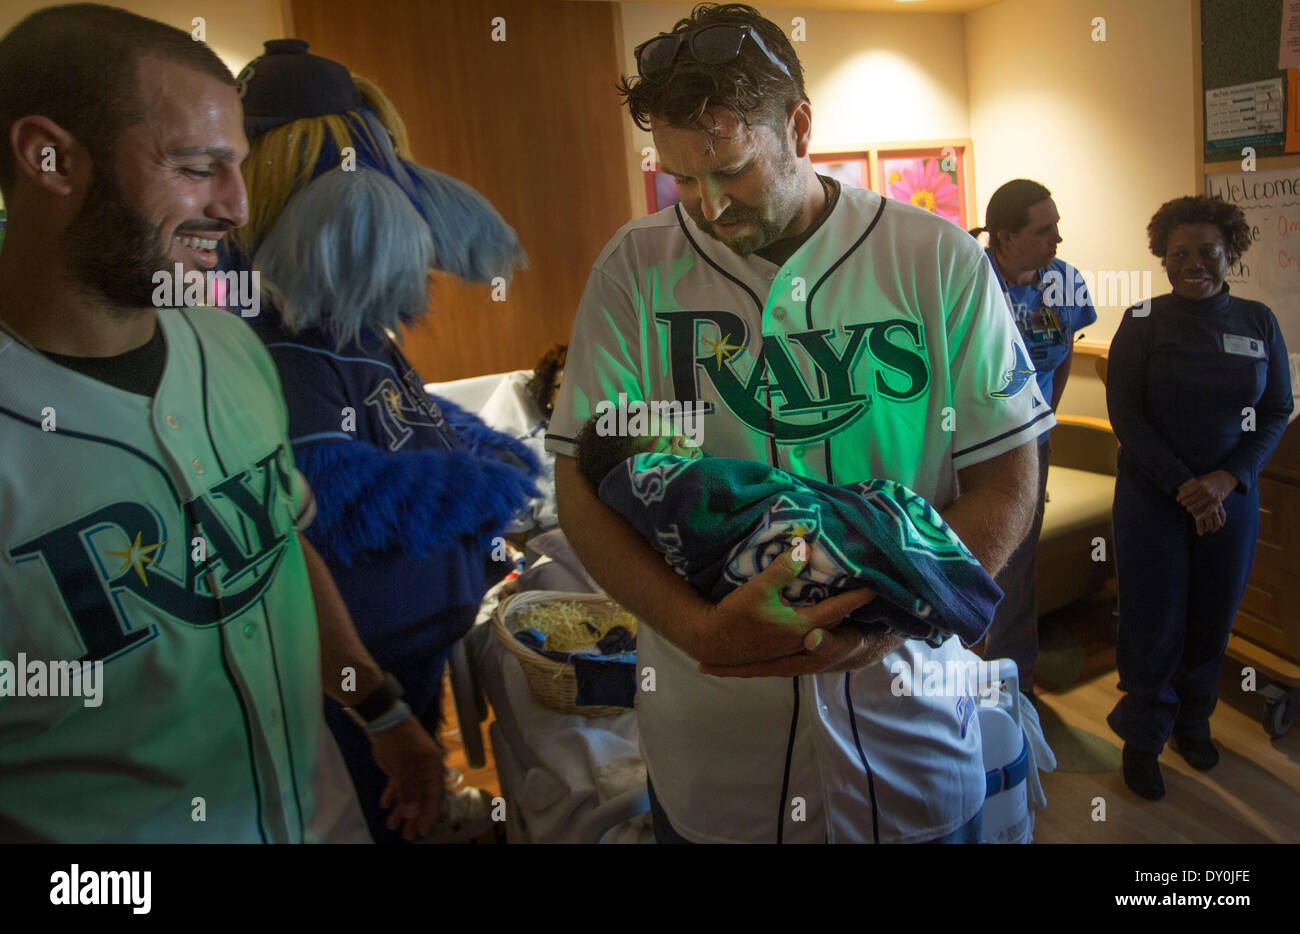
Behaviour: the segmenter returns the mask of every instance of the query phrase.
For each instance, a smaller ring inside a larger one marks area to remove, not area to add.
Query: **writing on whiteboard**
[[[1251,246],[1240,259],[1229,267],[1225,278],[1233,294],[1267,304],[1277,318],[1290,354],[1294,391],[1300,397],[1300,168],[1294,167],[1247,173],[1222,173],[1206,175],[1206,193],[1236,204],[1241,208],[1250,227]]]

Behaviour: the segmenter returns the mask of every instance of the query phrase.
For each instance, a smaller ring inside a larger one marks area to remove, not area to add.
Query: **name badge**
[[[1226,353],[1245,356],[1262,360],[1265,356],[1265,348],[1261,339],[1229,334],[1224,333],[1223,338],[1224,349]]]

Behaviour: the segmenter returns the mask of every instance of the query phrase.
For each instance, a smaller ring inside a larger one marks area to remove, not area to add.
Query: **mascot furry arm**
[[[326,560],[349,566],[368,553],[379,553],[397,547],[418,558],[448,546],[450,539],[468,539],[486,556],[492,540],[536,491],[531,479],[538,469],[533,453],[520,443],[487,427],[476,417],[443,400],[437,401],[466,448],[449,451],[429,450],[392,453],[364,441],[332,441],[295,446],[295,461],[311,485],[317,501],[316,519],[306,534]],[[493,457],[499,451],[509,451],[527,465],[528,473]]]

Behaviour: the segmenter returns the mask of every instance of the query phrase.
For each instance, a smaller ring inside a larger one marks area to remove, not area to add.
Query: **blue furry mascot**
[[[316,494],[317,515],[306,535],[327,562],[366,646],[432,733],[438,717],[442,673],[451,645],[470,628],[483,593],[490,543],[537,492],[532,483],[538,465],[530,451],[449,403],[430,397],[398,346],[396,328],[425,314],[429,270],[445,271],[477,283],[508,276],[524,260],[514,233],[482,197],[462,183],[410,161],[405,128],[393,107],[374,85],[331,60],[308,54],[306,41],[274,40],[238,77],[251,153],[243,168],[250,201],[250,223],[235,233],[231,264],[257,271],[269,310],[253,323],[278,365],[289,414],[295,461]],[[355,719],[382,727],[359,706],[349,715],[327,699],[326,717],[345,756],[372,833],[378,842],[397,841],[378,803],[388,780],[373,762],[366,733]],[[444,811],[433,837],[447,840],[483,831],[487,802],[476,788],[444,795]]]

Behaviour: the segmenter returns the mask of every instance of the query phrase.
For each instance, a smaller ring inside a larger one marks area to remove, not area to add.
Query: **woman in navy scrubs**
[[[974,235],[989,231],[988,253],[1036,372],[1036,381],[1044,400],[1056,410],[1068,380],[1075,334],[1098,318],[1079,272],[1055,255],[1061,239],[1058,229],[1059,214],[1048,189],[1034,181],[1019,178],[1003,185],[991,196],[986,213],[987,226],[970,231]],[[1005,594],[980,651],[985,658],[1011,658],[1018,666],[1020,688],[1028,697],[1034,697],[1034,670],[1038,652],[1038,619],[1036,553],[1043,520],[1049,447],[1049,432],[1038,438],[1039,485],[1032,529],[996,577]]]
[[[1148,226],[1150,249],[1162,260],[1174,291],[1127,311],[1110,348],[1107,387],[1108,413],[1121,447],[1113,513],[1120,608],[1117,664],[1122,696],[1107,721],[1123,741],[1123,775],[1129,788],[1152,801],[1165,794],[1157,758],[1171,736],[1178,752],[1197,770],[1213,768],[1220,757],[1210,738],[1209,720],[1217,702],[1217,682],[1230,629],[1253,562],[1259,525],[1258,474],[1278,444],[1293,406],[1287,352],[1277,321],[1268,306],[1231,295],[1223,278],[1250,244],[1249,227],[1240,209],[1218,198],[1182,197],[1161,205]]]

